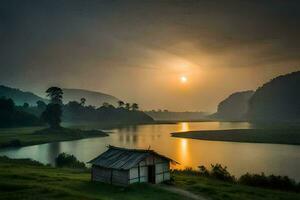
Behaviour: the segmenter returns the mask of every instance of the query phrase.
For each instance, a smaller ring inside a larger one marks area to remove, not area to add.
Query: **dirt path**
[[[191,199],[198,200],[206,200],[208,199],[201,196],[199,196],[191,192],[175,187],[174,186],[160,185],[160,189],[161,188],[168,191],[181,195],[187,197]]]

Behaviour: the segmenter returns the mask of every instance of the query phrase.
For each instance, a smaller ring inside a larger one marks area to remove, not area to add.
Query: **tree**
[[[55,87],[51,87],[46,90],[46,92],[48,97],[50,97],[50,102],[47,106],[45,110],[42,114],[41,116],[43,120],[49,124],[50,128],[57,129],[61,127],[60,124],[61,122],[62,110],[61,106],[62,102],[62,98],[63,92],[61,88]]]
[[[57,87],[51,87],[47,89],[46,92],[48,97],[50,97],[51,103],[58,104],[62,104],[62,102],[63,92],[61,88]]]
[[[83,106],[85,105],[86,101],[86,100],[83,96],[80,100],[80,105]]]
[[[40,100],[39,100],[36,102],[38,110],[40,110],[44,111],[46,108],[47,104],[44,102]]]
[[[123,101],[119,100],[118,103],[118,107],[121,108],[123,107],[125,103]]]
[[[130,110],[131,106],[130,103],[126,103],[125,106],[126,109],[129,110]]]
[[[131,107],[133,111],[135,111],[139,109],[139,107],[137,103],[133,103]]]
[[[49,124],[50,128],[55,129],[61,128],[60,124],[61,122],[62,111],[61,106],[60,104],[49,103],[46,108],[46,109],[42,114],[42,119]]]
[[[25,102],[23,105],[24,110],[25,109],[29,108],[29,104]]]
[[[0,127],[4,127],[6,126],[8,127],[12,125],[13,118],[15,110],[15,105],[12,99],[0,98]]]

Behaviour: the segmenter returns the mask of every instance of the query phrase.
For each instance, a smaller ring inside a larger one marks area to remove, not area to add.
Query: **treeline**
[[[132,123],[151,122],[154,120],[143,112],[138,110],[139,108],[138,104],[134,103],[132,104],[121,101],[118,102],[118,108],[108,103],[103,103],[103,105],[97,108],[93,106],[85,106],[85,99],[83,98],[79,101],[72,101],[67,104],[63,106],[63,117],[64,121],[75,122],[81,121],[96,122],[111,122]]]
[[[41,100],[37,101],[35,106],[31,106],[27,103],[25,103],[21,106],[16,106],[13,100],[2,97],[0,100],[0,127],[6,127],[29,126],[41,125],[47,123],[52,127],[59,127],[60,121],[69,122],[83,122],[116,123],[120,124],[122,123],[131,124],[153,122],[152,118],[143,112],[139,111],[139,107],[137,103],[126,103],[122,101],[118,101],[118,106],[116,107],[108,103],[103,103],[103,105],[99,107],[89,105],[85,106],[86,99],[82,98],[78,101],[71,101],[66,104],[62,104],[63,92],[60,88],[52,87],[46,91],[47,95],[50,99],[49,103],[47,104]]]
[[[209,170],[204,166],[200,166],[198,171],[194,170],[191,168],[187,168],[183,170],[173,170],[174,173],[183,173],[189,175],[205,177],[213,178],[215,179],[232,183],[241,184],[245,185],[265,188],[272,189],[288,191],[300,192],[300,184],[295,181],[287,176],[282,176],[270,175],[268,176],[263,173],[259,174],[253,174],[247,173],[237,178],[229,173],[226,166],[222,166],[221,164],[212,164]]]
[[[4,97],[0,97],[0,127],[3,128],[13,127],[22,126],[35,126],[43,124],[42,120],[38,117],[32,114],[22,111],[24,110],[19,108],[21,107],[16,106],[13,100],[12,99],[8,99]]]

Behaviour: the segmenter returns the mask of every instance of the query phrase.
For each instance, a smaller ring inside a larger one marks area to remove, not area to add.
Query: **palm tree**
[[[123,101],[119,100],[118,103],[118,107],[121,108],[123,107],[125,103]]]
[[[133,103],[132,106],[131,106],[133,111],[135,111],[139,109],[139,107],[137,103]]]
[[[130,103],[126,103],[125,106],[126,109],[129,110],[130,110],[131,106]]]

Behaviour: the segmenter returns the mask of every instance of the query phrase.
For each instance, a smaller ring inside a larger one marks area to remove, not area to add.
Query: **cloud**
[[[297,65],[300,60],[300,29],[298,25],[300,18],[300,1],[275,1],[261,0],[243,1],[231,0],[225,1],[172,0],[166,1],[114,0],[99,0],[79,1],[75,0],[55,1],[0,1],[0,55],[1,81],[9,83],[24,84],[28,86],[48,84],[52,82],[58,82],[62,84],[76,84],[80,86],[96,88],[98,84],[103,87],[117,88],[110,85],[115,83],[123,76],[131,76],[133,69],[143,71],[139,76],[156,75],[161,70],[165,70],[165,74],[172,73],[181,73],[180,65],[189,65],[189,70],[198,68],[202,70],[207,69],[233,68],[278,67]],[[80,82],[81,78],[92,77],[84,84]],[[124,71],[119,75],[121,69],[129,69],[128,72]],[[134,80],[129,80],[127,84],[133,84]],[[103,81],[109,78],[112,83]],[[115,75],[112,71],[119,71]],[[159,89],[158,85],[152,86]]]

